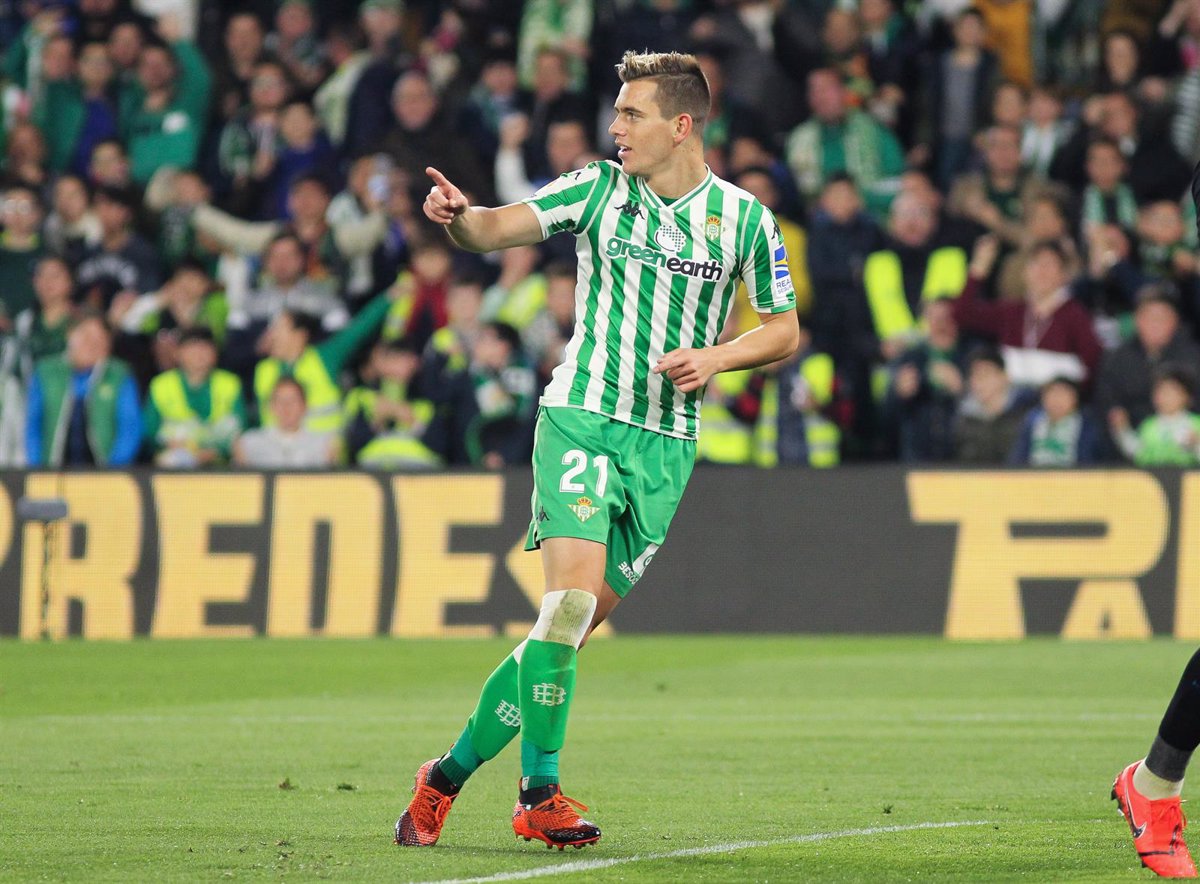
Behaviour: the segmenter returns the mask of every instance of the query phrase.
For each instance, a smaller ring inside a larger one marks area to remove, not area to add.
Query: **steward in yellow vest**
[[[163,467],[190,468],[228,462],[233,442],[245,426],[245,411],[240,380],[232,373],[215,368],[218,355],[212,331],[204,327],[194,327],[181,334],[178,350],[179,367],[158,375],[151,381],[143,416],[144,437],[155,450],[155,463]]]
[[[435,417],[435,405],[427,399],[412,398],[409,393],[420,366],[420,354],[412,338],[378,344],[372,354],[370,368],[375,380],[370,384],[354,388],[346,396],[345,412],[347,447],[353,460],[361,466],[379,469],[420,468],[427,469],[442,466],[442,458],[424,443],[425,432]]]
[[[285,310],[272,324],[269,331],[270,355],[257,364],[254,376],[254,390],[259,409],[259,422],[269,428],[273,423],[268,404],[275,385],[283,377],[294,378],[304,390],[308,410],[303,428],[315,432],[340,432],[342,425],[341,391],[338,381],[341,371],[363,344],[379,330],[390,307],[391,290],[377,296],[364,307],[349,325],[319,344],[310,344],[319,326],[318,321],[306,314]]]
[[[908,343],[919,336],[917,317],[921,302],[936,298],[957,297],[965,286],[967,274],[967,255],[963,249],[953,246],[937,247],[934,238],[938,221],[933,207],[915,195],[902,193],[892,204],[889,225],[889,248],[871,253],[866,260],[863,271],[863,284],[873,332],[878,339],[884,360],[889,361],[899,355]]]

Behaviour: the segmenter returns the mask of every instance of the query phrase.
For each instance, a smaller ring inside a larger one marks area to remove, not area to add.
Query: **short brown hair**
[[[697,129],[702,128],[709,114],[711,100],[708,82],[695,55],[675,52],[636,52],[629,49],[615,69],[623,84],[640,79],[653,79],[658,86],[656,99],[662,113],[666,118],[688,113]]]

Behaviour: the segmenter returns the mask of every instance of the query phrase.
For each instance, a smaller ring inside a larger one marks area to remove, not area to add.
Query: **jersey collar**
[[[630,175],[635,190],[642,198],[646,202],[657,209],[664,209],[672,211],[677,211],[685,206],[697,195],[707,188],[713,177],[712,170],[705,164],[706,174],[702,181],[693,189],[668,205],[647,185]]]

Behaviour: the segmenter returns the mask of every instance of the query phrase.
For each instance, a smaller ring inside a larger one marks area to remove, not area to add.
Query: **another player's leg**
[[[1135,848],[1143,864],[1163,877],[1197,878],[1197,871],[1184,840],[1186,824],[1180,800],[1185,772],[1192,755],[1200,744],[1200,651],[1196,651],[1186,667],[1162,721],[1157,735],[1146,758],[1130,765],[1117,776],[1111,793],[1131,830]]]
[[[520,794],[513,816],[513,828],[518,837],[541,840],[549,847],[581,846],[598,841],[601,835],[599,828],[578,816],[587,807],[564,796],[559,785],[558,756],[563,745],[575,681],[577,651],[596,620],[598,605],[604,600],[603,617],[616,604],[617,596],[604,583],[605,545],[591,540],[562,537],[543,540],[542,554],[548,589],[537,621],[526,642],[518,670],[522,741]]]

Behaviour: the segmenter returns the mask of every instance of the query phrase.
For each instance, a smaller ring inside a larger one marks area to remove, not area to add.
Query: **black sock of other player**
[[[427,777],[427,785],[431,786],[443,794],[456,794],[461,788],[461,784],[454,783],[442,770],[439,759],[439,763],[435,763],[431,769]]]
[[[1183,779],[1190,758],[1200,744],[1200,650],[1198,650],[1186,666],[1175,693],[1161,722],[1158,735],[1145,762],[1147,769],[1152,773],[1166,780],[1179,781]]]
[[[522,788],[519,793],[519,803],[528,807],[534,807],[549,799],[560,790],[557,785],[546,785],[527,789]]]

